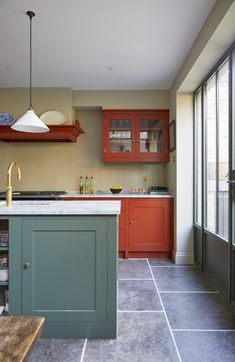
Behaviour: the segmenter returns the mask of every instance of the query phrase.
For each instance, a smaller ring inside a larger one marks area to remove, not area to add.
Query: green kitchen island
[[[116,333],[117,289],[116,280],[118,215],[120,211],[120,201],[13,201],[13,207],[8,209],[2,201],[0,205],[0,224],[7,226],[9,234],[9,280],[8,284],[9,292],[9,315],[38,316],[45,317],[45,323],[43,337],[48,338],[116,338]]]

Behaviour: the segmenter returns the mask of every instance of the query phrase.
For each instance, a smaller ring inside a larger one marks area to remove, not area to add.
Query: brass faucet
[[[18,178],[20,181],[21,177],[21,172],[19,164],[15,161],[14,161],[9,164],[7,172],[7,179],[6,196],[6,205],[7,207],[11,207],[12,205],[12,191],[11,178],[11,174],[13,166],[15,166],[17,169]]]

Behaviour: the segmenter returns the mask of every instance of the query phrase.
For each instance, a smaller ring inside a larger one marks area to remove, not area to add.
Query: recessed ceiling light
[[[113,70],[112,66],[109,65],[105,67],[105,70],[108,71],[112,71]]]

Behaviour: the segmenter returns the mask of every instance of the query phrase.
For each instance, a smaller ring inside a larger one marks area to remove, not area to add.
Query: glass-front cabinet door
[[[167,162],[169,157],[168,150],[168,134],[169,110],[154,111],[144,110],[145,111],[131,110],[111,110],[109,111],[103,111],[103,141],[102,156],[104,162]]]
[[[137,157],[144,158],[146,159],[150,158],[154,161],[168,161],[168,112],[162,111],[156,111],[154,112],[146,112],[137,114],[136,119],[136,135],[137,145],[136,149]]]
[[[118,156],[120,153],[120,157],[129,157],[133,152],[133,125],[134,121],[133,116],[129,115],[121,114],[117,115],[113,114],[110,114],[106,121],[107,132],[108,136],[107,143],[106,148],[107,146],[107,152],[112,155]]]

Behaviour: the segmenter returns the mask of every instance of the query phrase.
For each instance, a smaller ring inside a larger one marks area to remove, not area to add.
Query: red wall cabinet
[[[104,110],[102,113],[103,120],[102,129],[102,158],[103,162],[158,162],[160,163],[169,161],[168,130],[169,120],[169,110]]]

